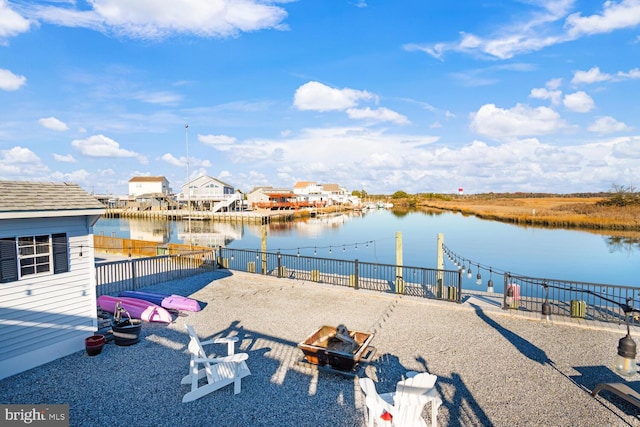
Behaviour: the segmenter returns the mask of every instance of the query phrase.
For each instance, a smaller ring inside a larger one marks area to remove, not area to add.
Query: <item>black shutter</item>
[[[0,240],[0,283],[5,283],[19,280],[18,279],[17,260],[17,251],[15,238],[4,238]]]
[[[59,234],[52,234],[53,254],[54,274],[63,273],[69,271],[68,260],[68,252],[67,237],[65,233]]]

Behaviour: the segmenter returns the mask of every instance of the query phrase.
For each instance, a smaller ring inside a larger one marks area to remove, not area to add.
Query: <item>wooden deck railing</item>
[[[96,290],[97,296],[104,295],[116,295],[121,291],[134,290],[160,283],[185,278],[216,270],[215,252],[210,249],[205,251],[197,251],[175,255],[165,255],[140,258],[133,258],[117,261],[100,263],[96,265]]]

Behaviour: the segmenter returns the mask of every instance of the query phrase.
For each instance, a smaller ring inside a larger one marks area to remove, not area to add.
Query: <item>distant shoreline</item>
[[[473,215],[479,218],[523,225],[531,225],[556,228],[577,229],[592,231],[612,231],[629,233],[640,238],[640,206],[636,205],[624,206],[603,206],[600,202],[607,199],[603,197],[554,196],[542,197],[471,196],[459,196],[447,198],[432,198],[428,197],[412,200],[394,201],[394,204],[407,206],[407,202],[417,207],[443,210],[460,213],[464,215]]]

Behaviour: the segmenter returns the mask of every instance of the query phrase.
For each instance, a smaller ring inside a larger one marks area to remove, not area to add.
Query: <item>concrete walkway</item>
[[[357,373],[374,379],[379,392],[390,392],[408,370],[427,371],[439,376],[436,386],[443,403],[438,413],[438,425],[457,426],[640,426],[639,409],[605,392],[595,399],[589,393],[600,382],[624,381],[610,369],[623,331],[616,326],[557,320],[552,328],[543,327],[536,317],[527,319],[517,312],[501,310],[495,296],[478,294],[466,295],[463,304],[436,301],[220,270],[214,273],[155,286],[148,289],[190,295],[207,305],[199,313],[183,313],[171,325],[144,324],[142,342],[128,348],[108,344],[101,354],[92,358],[81,352],[24,373],[0,381],[0,403],[70,403],[72,425],[152,426],[157,425],[189,426],[199,425],[232,426],[366,426],[366,406],[356,378],[318,371],[300,364],[302,353],[296,346],[322,325],[345,324],[350,330],[374,332],[375,359]],[[180,400],[189,387],[178,384],[187,371],[188,357],[185,352],[188,341],[184,325],[192,323],[202,338],[236,335],[241,339],[239,349],[248,353],[252,375],[242,381],[242,394],[234,395],[230,386],[185,405]],[[430,407],[422,415],[430,423]]]

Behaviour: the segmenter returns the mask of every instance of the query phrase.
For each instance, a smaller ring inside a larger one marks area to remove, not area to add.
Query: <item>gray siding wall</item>
[[[6,220],[0,221],[0,237],[7,237],[62,233],[66,233],[68,239],[69,271],[64,273],[32,276],[18,281],[0,284],[0,362],[34,351],[46,352],[46,346],[59,342],[78,339],[75,351],[84,347],[84,338],[90,335],[97,329],[93,237],[88,226],[86,217],[74,217]],[[53,354],[50,360],[61,355]]]

